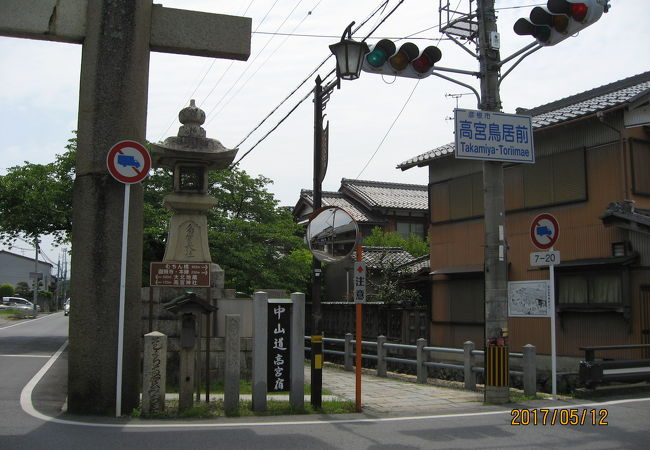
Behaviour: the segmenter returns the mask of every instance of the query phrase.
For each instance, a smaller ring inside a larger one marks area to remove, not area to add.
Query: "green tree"
[[[262,176],[252,177],[242,170],[236,169],[210,172],[208,193],[217,199],[217,206],[208,212],[209,244],[213,261],[219,263],[226,272],[226,287],[250,293],[259,288],[274,288],[306,292],[309,280],[311,257],[302,240],[302,229],[294,223],[291,212],[278,206],[278,202],[266,187],[273,181]],[[77,138],[71,138],[63,155],[58,155],[53,163],[42,165],[28,163],[12,168],[0,181],[0,239],[10,243],[21,236],[35,239],[42,234],[53,234],[59,243],[68,239],[71,231],[72,193]],[[148,283],[150,262],[163,260],[170,213],[162,205],[164,197],[172,191],[172,177],[169,171],[157,168],[143,182],[144,197],[143,260],[143,282]]]
[[[9,284],[4,284],[0,285],[0,297],[7,297],[14,296],[15,292],[13,285]]]
[[[423,240],[418,236],[411,234],[406,240],[396,232],[385,232],[379,227],[374,227],[371,232],[371,235],[364,238],[364,245],[378,247],[400,247],[415,257],[425,256],[429,254],[429,247],[427,242]]]
[[[7,174],[0,177],[0,240],[11,246],[20,237],[36,242],[43,234],[51,234],[59,244],[68,239],[71,228],[72,185],[74,178],[74,167],[76,144],[76,138],[71,138],[66,147],[66,152],[56,156],[54,163],[44,164],[34,164],[27,162],[23,165],[9,168]]]
[[[22,281],[23,282],[18,282],[16,285],[15,292],[15,296],[30,299],[28,298],[33,298],[32,290],[26,282]]]

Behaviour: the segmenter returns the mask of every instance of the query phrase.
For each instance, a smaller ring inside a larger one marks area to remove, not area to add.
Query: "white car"
[[[34,310],[33,303],[25,299],[18,297],[2,297],[2,308],[15,310],[21,316],[35,318],[37,311]]]

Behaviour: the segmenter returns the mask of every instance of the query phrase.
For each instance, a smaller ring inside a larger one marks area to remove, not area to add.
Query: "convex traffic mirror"
[[[349,213],[342,209],[337,207],[326,207],[316,211],[308,225],[306,237],[311,252],[319,261],[327,263],[336,263],[344,260],[352,253],[357,243],[358,227],[356,222]]]

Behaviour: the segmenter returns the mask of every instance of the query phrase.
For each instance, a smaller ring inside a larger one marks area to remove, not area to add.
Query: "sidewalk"
[[[424,384],[416,384],[414,376],[402,375],[394,375],[384,378],[371,375],[374,371],[365,371],[371,373],[363,373],[361,383],[361,400],[364,413],[399,415],[435,413],[440,414],[472,410],[477,410],[483,403],[483,393],[451,387],[453,383],[449,383],[450,387],[444,387],[430,383]],[[342,399],[355,401],[356,384],[355,371],[350,372],[334,366],[326,365],[323,370],[323,389]],[[310,382],[310,368],[306,365],[305,372],[305,381]]]

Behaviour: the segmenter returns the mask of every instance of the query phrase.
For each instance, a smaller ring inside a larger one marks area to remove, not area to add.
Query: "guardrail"
[[[484,351],[475,349],[475,344],[470,341],[465,342],[462,349],[426,346],[426,340],[422,338],[417,340],[417,345],[412,345],[389,343],[385,336],[378,336],[377,341],[361,341],[362,347],[369,347],[376,348],[375,354],[362,353],[362,359],[377,361],[376,366],[376,374],[380,377],[387,377],[387,363],[391,362],[412,365],[416,366],[417,383],[427,383],[428,367],[462,370],[464,375],[464,388],[475,391],[477,383],[477,373],[484,373],[484,367],[477,365],[477,357],[484,357]],[[523,360],[522,365],[523,371],[510,370],[510,375],[523,375],[524,394],[529,395],[536,395],[536,348],[532,345],[525,345],[522,353],[510,353],[510,358],[518,358]],[[347,333],[345,339],[335,338],[323,338],[324,343],[332,343],[343,344],[345,351],[325,349],[323,353],[343,356],[345,370],[353,371],[353,361],[356,355],[354,350],[356,343],[351,332]],[[463,355],[463,364],[456,364],[431,361],[430,355],[434,352]],[[415,359],[389,356],[389,349],[397,349],[415,351]],[[310,336],[305,336],[305,341],[310,341]],[[305,351],[310,351],[310,347],[306,347]]]
[[[602,346],[582,347],[579,349],[585,351],[585,360],[580,362],[579,369],[579,378],[581,383],[586,387],[590,389],[595,388],[597,385],[613,381],[624,382],[650,381],[650,359],[612,359],[604,358],[596,361],[595,355],[595,351],[623,350],[642,349],[650,349],[650,345],[646,344],[638,345]]]

